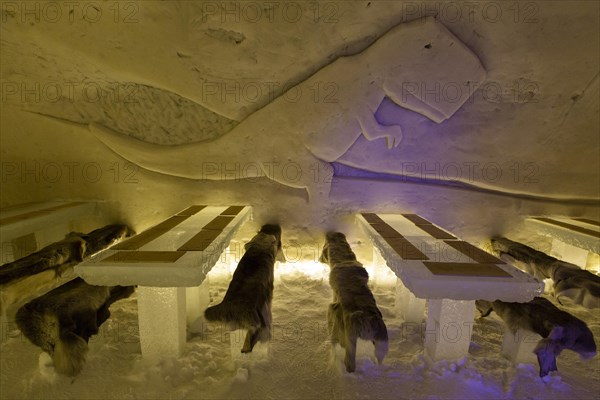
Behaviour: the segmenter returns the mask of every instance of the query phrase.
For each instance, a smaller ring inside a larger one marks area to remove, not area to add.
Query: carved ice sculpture
[[[146,169],[166,174],[195,179],[240,179],[239,175],[220,173],[221,164],[246,166],[251,164],[254,171],[287,186],[307,189],[310,198],[328,196],[333,169],[329,163],[335,161],[346,152],[362,133],[369,140],[385,138],[389,148],[399,143],[403,135],[398,125],[384,126],[378,123],[373,114],[386,96],[401,106],[424,115],[439,124],[451,116],[468,100],[470,92],[462,89],[456,96],[442,96],[444,90],[453,85],[460,87],[485,80],[486,73],[477,56],[473,53],[440,23],[431,17],[399,25],[391,30],[363,52],[353,56],[339,58],[244,120],[228,133],[211,142],[167,147],[159,146],[139,141],[95,125],[91,125],[92,132],[105,144],[123,157]]]

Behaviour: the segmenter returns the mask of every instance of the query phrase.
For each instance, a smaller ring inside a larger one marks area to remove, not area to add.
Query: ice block
[[[553,217],[530,217],[526,219],[526,224],[533,228],[542,234],[553,238],[573,246],[595,253],[600,253],[600,222],[594,220],[583,218],[572,218],[552,216]]]
[[[426,350],[433,359],[459,358],[467,354],[470,337],[470,327],[474,318],[474,301],[478,299],[493,301],[497,299],[505,301],[522,302],[528,301],[543,292],[544,284],[538,280],[477,247],[465,241],[416,214],[386,214],[365,213],[357,215],[357,221],[379,251],[389,267],[399,279],[396,289],[396,308],[407,322],[421,322],[426,298],[428,310],[425,344]],[[459,324],[461,336],[455,340],[447,340],[444,331],[453,324]]]
[[[395,307],[399,314],[404,320],[404,322],[415,323],[421,323],[424,317],[426,303],[426,299],[421,299],[414,296],[405,286],[400,279],[397,279],[395,298]]]
[[[13,261],[37,250],[49,244],[63,239],[66,234],[74,230],[82,230],[85,225],[78,221],[88,221],[98,216],[97,204],[93,202],[55,202],[29,203],[0,210],[1,264]]]
[[[458,359],[467,355],[469,347],[475,310],[475,301],[468,301],[462,300],[458,301],[447,299],[429,299],[427,302],[427,309],[428,315],[426,325],[424,346],[427,353],[433,360],[450,359]]]
[[[526,329],[519,329],[515,332],[507,328],[506,330],[505,328],[501,354],[515,364],[522,363],[530,363],[537,364],[537,355],[533,352],[538,343],[543,338],[539,335]]]
[[[138,315],[142,353],[145,358],[156,358],[179,355],[184,347],[186,338],[186,321],[189,325],[200,316],[209,303],[209,283],[206,275],[222,256],[234,234],[250,216],[252,208],[244,206],[219,207],[215,206],[193,205],[156,225],[98,254],[75,267],[75,272],[90,284],[99,285],[138,285]]]
[[[186,342],[186,295],[185,288],[168,288],[146,287],[137,287],[139,334],[142,354],[145,358],[156,359],[161,357],[176,356],[182,352]]]

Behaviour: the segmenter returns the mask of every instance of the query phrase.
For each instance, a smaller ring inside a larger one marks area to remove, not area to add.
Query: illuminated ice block
[[[548,217],[530,217],[526,219],[526,224],[541,234],[546,235],[570,245],[595,253],[600,253],[600,222],[594,220],[583,218],[572,218],[556,216]]]
[[[377,248],[373,245],[373,256],[372,267],[369,271],[369,284],[376,286],[393,286],[396,284],[397,278],[387,265],[387,263]]]
[[[14,335],[17,335],[18,329],[19,329],[13,316],[9,316],[4,313],[0,313],[0,343],[4,343],[8,338]]]
[[[600,275],[600,256],[599,254],[590,252],[587,260],[585,269]]]
[[[427,300],[428,308],[425,344],[427,353],[435,360],[445,358],[456,359],[467,355],[470,341],[471,326],[474,318],[474,301],[479,299],[491,301],[498,300],[510,302],[527,302],[543,292],[544,284],[533,277],[445,230],[416,214],[386,214],[365,213],[357,215],[357,221],[379,251],[389,268],[399,280],[396,290],[396,308],[407,322],[420,322],[423,314],[423,303]]]
[[[589,251],[585,249],[569,244],[557,239],[553,239],[552,244],[551,255],[556,258],[576,265],[585,270],[587,263]]]
[[[533,352],[538,343],[543,338],[539,335],[526,329],[519,329],[515,332],[509,329],[505,329],[502,346],[501,354],[515,364],[522,363],[537,363],[537,355]]]
[[[147,287],[137,287],[139,335],[142,353],[145,358],[152,359],[169,356],[178,356],[182,351],[186,342],[186,289],[181,287],[169,288]]]
[[[369,222],[362,215],[358,215],[357,221],[380,252],[389,267],[415,297],[423,299],[484,300],[493,301],[499,299],[503,301],[525,302],[542,293],[544,285],[535,278],[470,244],[457,238],[450,233],[432,224],[417,225],[407,217],[399,214],[374,214],[379,222]],[[410,218],[416,219],[409,214]]]
[[[425,313],[426,299],[420,299],[414,296],[404,285],[400,279],[397,279],[395,298],[395,307],[399,314],[404,320],[404,322],[417,323],[422,322]]]
[[[186,288],[186,320],[188,325],[195,321],[198,317],[202,316],[204,311],[210,302],[210,292],[209,277],[207,276],[200,286]]]
[[[498,299],[504,301],[527,302],[543,292],[544,284],[536,279],[479,248],[458,238],[454,235],[416,214],[386,214],[362,213],[357,216],[357,221],[371,240],[391,270],[398,278],[396,289],[396,308],[404,318],[405,322],[421,323],[425,298],[428,307],[425,337],[425,350],[433,360],[462,358],[468,354],[475,309],[475,299],[493,301]]]
[[[446,299],[431,299],[427,301],[428,314],[425,335],[425,349],[428,355],[434,360],[450,360],[464,357],[468,352],[474,319],[475,307],[475,301],[458,301]]]
[[[186,322],[191,323],[202,315],[209,302],[209,284],[207,275],[215,264],[223,257],[223,251],[228,247],[232,237],[251,214],[251,208],[246,206],[213,206],[193,205],[156,225],[94,256],[75,267],[75,272],[90,284],[111,286],[116,285],[138,285],[138,315],[143,357],[176,356],[181,353],[186,339]]]
[[[99,217],[97,204],[93,202],[57,202],[29,203],[0,210],[0,224],[1,254],[0,263],[10,262],[29,254],[49,244],[63,239],[68,232],[75,231],[82,231],[91,228],[89,224]]]
[[[249,207],[244,207],[235,215],[222,215],[229,207],[204,206],[192,206],[204,208],[198,210],[184,211],[171,217],[149,229],[102,252],[75,267],[75,272],[90,284],[99,285],[138,285],[156,287],[188,287],[199,286],[204,280],[207,274],[221,257],[223,252],[229,245],[230,240],[240,227],[248,218],[251,211]]]

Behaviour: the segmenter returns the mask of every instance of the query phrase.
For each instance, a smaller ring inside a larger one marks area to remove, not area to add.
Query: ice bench
[[[13,261],[36,251],[49,244],[63,239],[66,234],[74,230],[81,230],[85,222],[98,217],[97,204],[93,202],[48,202],[30,203],[11,207],[0,210],[1,264]]]
[[[530,217],[526,219],[526,224],[538,231],[544,235],[553,237],[551,255],[564,261],[572,263],[586,269],[598,269],[600,261],[598,255],[600,252],[600,222],[591,219],[560,217],[552,216],[554,217]]]
[[[398,278],[397,282],[396,307],[404,316],[406,322],[421,323],[426,303],[428,308],[425,334],[425,349],[433,360],[462,358],[468,353],[475,310],[475,300],[480,299],[492,301],[497,299],[510,302],[525,302],[542,293],[544,285],[533,277],[469,243],[461,240],[416,214],[386,214],[362,213],[357,216],[358,223],[370,238],[376,250],[385,261]]]
[[[0,264],[12,262],[28,255],[54,242],[64,239],[65,235],[72,231],[83,230],[92,225],[100,217],[96,202],[76,202],[52,201],[28,203],[0,209]],[[8,337],[9,331],[15,329],[14,316],[19,306],[30,300],[36,295],[41,295],[73,279],[74,275],[66,272],[58,278],[54,270],[48,270],[30,277],[25,278],[16,283],[0,286],[0,322],[1,328],[0,341],[5,341]]]
[[[251,208],[247,206],[235,206],[225,207],[194,205],[176,214],[147,230],[100,253],[75,267],[75,273],[82,277],[87,283],[95,285],[137,285],[139,331],[142,354],[145,358],[155,358],[161,356],[178,356],[186,343],[186,324],[199,317],[208,304],[209,299],[207,275],[240,227],[251,216]]]

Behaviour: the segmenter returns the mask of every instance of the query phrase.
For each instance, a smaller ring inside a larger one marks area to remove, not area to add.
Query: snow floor
[[[7,399],[229,399],[247,398],[268,399],[367,399],[597,399],[600,393],[600,368],[599,357],[584,361],[575,353],[566,350],[558,359],[559,372],[540,380],[537,365],[522,364],[517,366],[500,356],[502,321],[493,314],[485,319],[476,318],[469,356],[457,362],[432,362],[423,354],[423,336],[418,325],[405,324],[394,312],[394,288],[392,279],[370,282],[389,331],[390,351],[382,365],[377,365],[372,354],[362,352],[357,358],[357,371],[352,374],[345,373],[341,348],[333,352],[327,339],[326,310],[332,296],[327,279],[327,268],[320,269],[320,264],[287,263],[277,265],[273,307],[274,333],[268,358],[260,356],[262,344],[258,344],[252,358],[232,360],[227,332],[217,325],[205,325],[200,318],[192,324],[184,354],[180,357],[151,362],[142,360],[137,329],[137,308],[135,295],[111,306],[112,317],[103,325],[101,333],[91,340],[87,363],[81,374],[74,379],[55,375],[48,356],[21,336],[18,330],[9,330],[9,339],[1,345],[0,398]],[[210,271],[211,302],[221,302],[229,281],[229,265],[220,262]],[[598,341],[600,337],[600,314],[576,306],[567,310],[588,323]]]

